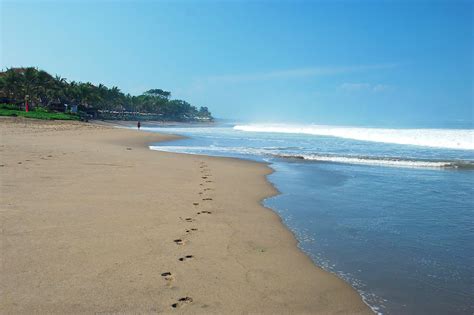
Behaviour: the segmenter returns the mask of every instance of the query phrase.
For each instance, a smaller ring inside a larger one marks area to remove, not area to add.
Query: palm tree
[[[38,83],[38,72],[34,67],[29,67],[24,69],[23,76],[24,78],[21,92],[22,94],[22,99],[26,102],[30,100],[33,104],[39,102],[39,91],[40,87]]]
[[[2,75],[1,92],[3,96],[12,99],[21,99],[21,93],[23,82],[23,78],[21,74],[16,71],[12,67],[3,72]]]
[[[47,107],[53,100],[55,96],[54,94],[55,82],[54,78],[48,73],[46,71],[40,70],[39,72],[38,70],[36,77],[37,77],[37,81],[38,89],[37,87],[38,94],[38,98],[41,105]]]
[[[91,83],[84,83],[72,81],[68,83],[66,79],[57,75],[53,77],[48,72],[31,67],[26,68],[11,68],[0,73],[0,96],[6,98],[15,103],[30,101],[39,105],[54,109],[53,104],[66,103],[73,105],[80,105],[84,108],[90,108],[122,111],[127,110],[140,112],[160,114],[169,119],[185,120],[200,117],[213,118],[206,107],[199,109],[182,100],[170,100],[171,93],[160,89],[151,89],[138,96],[125,95],[118,87],[107,88],[104,84],[95,85]]]

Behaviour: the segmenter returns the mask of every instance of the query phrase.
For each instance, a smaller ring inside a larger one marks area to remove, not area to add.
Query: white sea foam
[[[297,159],[309,161],[320,162],[339,163],[348,164],[375,165],[393,167],[414,168],[453,168],[474,169],[474,163],[469,161],[440,161],[432,160],[406,159],[391,157],[350,156],[336,155],[310,154],[291,153],[278,150],[286,148],[272,147],[261,148],[239,147],[200,146],[170,146],[161,145],[148,147],[153,150],[192,154],[204,154],[231,155],[236,154],[240,156],[266,156],[280,158]]]
[[[325,136],[330,136],[355,140],[406,145],[411,145],[451,149],[474,150],[474,129],[393,129],[371,128],[347,127],[316,125],[286,125],[252,124],[250,125],[237,125],[233,128],[237,130],[251,132],[261,132],[280,133],[303,134]]]
[[[263,149],[244,147],[231,147],[207,146],[173,146],[160,145],[156,146],[148,146],[152,150],[181,153],[194,154],[203,154],[214,153],[247,155],[258,155],[256,156],[265,155],[269,155],[270,151]]]
[[[471,164],[461,164],[457,162],[449,161],[434,161],[414,160],[410,160],[390,158],[355,157],[345,156],[337,156],[315,155],[299,155],[297,156],[281,156],[287,158],[298,158],[311,161],[329,162],[336,163],[352,164],[373,165],[397,167],[416,168],[452,168],[467,167]]]

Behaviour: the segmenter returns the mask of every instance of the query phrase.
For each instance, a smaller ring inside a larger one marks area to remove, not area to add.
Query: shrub
[[[29,118],[48,120],[79,120],[80,116],[73,114],[61,113],[49,112],[44,110],[44,109],[27,112],[18,110],[6,109],[0,108],[0,116],[19,116]]]
[[[0,109],[17,110],[19,110],[19,106],[15,104],[9,104],[4,103],[0,104]]]

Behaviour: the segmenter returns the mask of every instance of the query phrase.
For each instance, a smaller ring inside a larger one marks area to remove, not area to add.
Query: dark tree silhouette
[[[207,107],[202,107],[198,109],[184,100],[171,100],[171,92],[160,89],[151,89],[137,96],[122,93],[118,87],[109,88],[103,84],[95,85],[89,82],[85,83],[73,81],[69,82],[60,76],[53,76],[45,71],[30,67],[25,68],[10,68],[0,73],[0,97],[5,102],[17,104],[21,104],[28,100],[32,106],[39,107],[49,110],[64,108],[63,104],[76,105],[86,111],[93,110],[108,115],[108,119],[123,119],[127,113],[128,117],[132,114],[152,114],[164,120],[180,120],[184,121],[197,120],[213,120],[212,116]]]

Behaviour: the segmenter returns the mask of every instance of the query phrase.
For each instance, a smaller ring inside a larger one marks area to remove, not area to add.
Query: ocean
[[[263,204],[276,212],[298,239],[300,248],[318,265],[348,282],[355,288],[374,312],[382,314],[473,314],[474,307],[474,129],[386,129],[380,128],[312,125],[218,124],[212,126],[172,126],[141,129],[158,132],[184,135],[185,139],[151,145],[150,149],[182,153],[232,157],[266,162],[276,171],[267,178],[281,193],[265,200]]]

